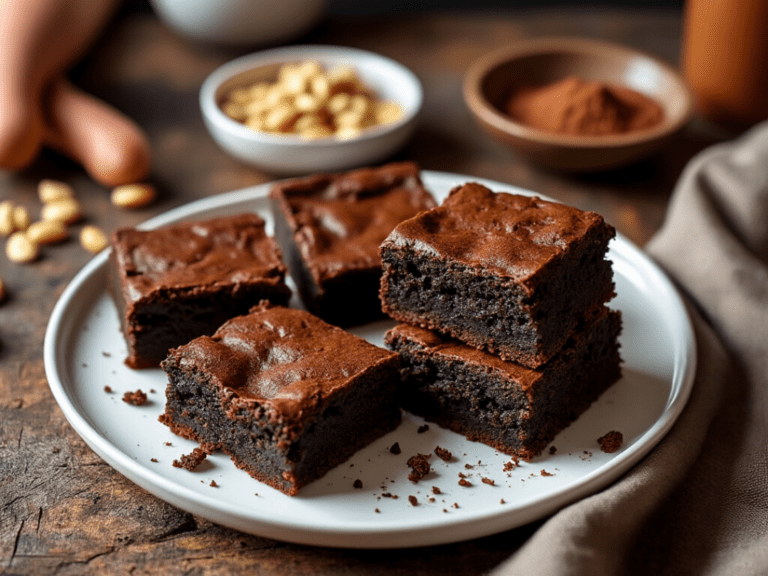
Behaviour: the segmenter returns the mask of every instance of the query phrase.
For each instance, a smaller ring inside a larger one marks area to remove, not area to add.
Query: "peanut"
[[[303,139],[314,139],[332,136],[341,139],[355,138],[367,127],[393,122],[403,116],[402,108],[395,102],[385,102],[375,98],[357,75],[355,69],[349,66],[337,67],[326,72],[321,64],[315,61],[300,62],[281,65],[274,83],[259,82],[250,86],[234,88],[228,95],[222,105],[222,111],[231,118],[254,130],[275,133],[295,134]],[[304,119],[311,115],[313,120]]]
[[[13,216],[14,212],[14,205],[12,201],[8,200],[0,202],[0,236],[8,237],[15,231],[15,224]]]
[[[59,200],[75,197],[74,190],[69,184],[59,181],[44,179],[38,184],[38,194],[41,202],[45,204]]]
[[[41,220],[30,225],[26,232],[27,239],[34,244],[51,244],[63,241],[68,238],[68,232],[64,223],[59,220]]]
[[[67,224],[72,224],[78,221],[82,218],[82,210],[79,202],[73,198],[65,198],[44,204],[41,211],[41,218],[44,220],[57,220]]]
[[[153,186],[146,184],[130,184],[119,186],[114,188],[111,194],[111,201],[113,205],[124,208],[133,209],[144,207],[152,202],[156,196],[156,192]]]
[[[39,257],[39,250],[38,245],[29,240],[24,232],[15,232],[9,238],[6,244],[6,255],[11,262],[18,263],[28,263],[33,261]]]
[[[16,230],[23,231],[27,229],[31,220],[27,211],[24,207],[20,206],[16,206],[13,211],[13,220]]]
[[[94,255],[108,246],[108,240],[106,234],[99,228],[93,225],[89,225],[83,227],[80,233],[80,243],[83,248]]]

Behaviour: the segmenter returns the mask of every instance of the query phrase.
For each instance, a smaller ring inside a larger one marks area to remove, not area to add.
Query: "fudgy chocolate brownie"
[[[494,192],[476,182],[453,189],[442,205],[399,224],[380,247],[384,270],[380,294],[384,311],[397,320],[446,333],[469,344],[530,367],[537,367],[555,355],[575,328],[614,295],[612,264],[605,258],[608,243],[616,232],[600,215],[533,197]]]
[[[261,303],[248,314],[228,321],[211,337],[204,336],[171,351],[162,366],[169,378],[166,409],[160,420],[182,437],[217,445],[232,457],[235,464],[255,478],[291,495],[345,460],[362,447],[395,428],[402,418],[394,396],[399,366],[397,354],[373,345],[304,311]]]
[[[289,271],[297,285],[303,302],[310,311],[329,322],[342,326],[358,325],[383,316],[378,294],[381,271],[379,245],[398,223],[434,206],[434,200],[421,183],[418,166],[409,161],[337,174],[320,174],[278,183],[271,189],[271,202],[275,223],[275,236],[285,255]]]
[[[404,409],[464,435],[470,440],[483,442],[502,452],[528,460],[540,453],[555,436],[579,416],[605,390],[620,377],[620,358],[617,338],[621,328],[621,314],[604,308],[585,330],[573,334],[558,354],[542,367],[533,369],[503,360],[494,355],[422,328],[404,324],[398,325],[386,334],[386,345],[401,355],[401,381],[398,387],[398,399]]]
[[[284,305],[290,297],[290,290],[284,282],[286,270],[274,240],[265,234],[263,219],[254,213],[199,222],[184,223],[147,231],[130,228],[119,229],[112,235],[111,270],[111,291],[117,307],[123,332],[128,346],[127,365],[134,368],[158,367],[169,349],[185,343],[200,335],[213,333],[225,320],[245,313],[264,298]]]

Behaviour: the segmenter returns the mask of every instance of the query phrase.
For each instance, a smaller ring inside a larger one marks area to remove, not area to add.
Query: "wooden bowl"
[[[614,168],[635,162],[659,150],[686,124],[692,114],[692,96],[680,75],[668,65],[653,57],[619,45],[579,38],[540,38],[520,42],[493,52],[473,63],[466,73],[463,88],[465,102],[480,125],[492,136],[509,145],[519,154],[544,167],[571,172],[588,172]],[[664,118],[660,124],[646,130],[606,136],[582,136],[564,135],[542,131],[517,122],[504,112],[505,102],[514,91],[525,86],[546,85],[570,76],[627,87],[655,99],[664,109]]]

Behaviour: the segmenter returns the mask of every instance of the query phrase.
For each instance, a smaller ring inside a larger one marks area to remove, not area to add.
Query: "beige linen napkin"
[[[683,574],[768,575],[768,123],[758,126],[735,142],[714,146],[693,159],[684,172],[673,195],[664,226],[647,247],[648,253],[667,270],[688,300],[698,348],[697,373],[690,401],[670,433],[650,454],[610,488],[565,508],[546,521],[512,558],[496,569],[496,576],[523,575]]]

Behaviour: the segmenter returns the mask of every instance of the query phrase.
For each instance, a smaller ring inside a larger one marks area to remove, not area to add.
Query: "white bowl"
[[[277,3],[273,0],[151,0],[151,4],[159,18],[171,28],[181,34],[194,40],[219,44],[243,46],[264,46],[296,38],[319,22],[324,14],[329,0],[281,0]]]
[[[200,104],[205,124],[213,138],[221,148],[243,162],[274,173],[292,175],[324,171],[336,171],[372,164],[386,159],[403,146],[413,134],[423,101],[423,91],[418,78],[404,66],[390,59],[377,54],[353,48],[305,45],[272,49],[241,57],[215,70],[203,83],[200,93]],[[256,82],[275,80],[280,65],[314,59],[325,67],[352,66],[357,74],[382,100],[397,101],[403,109],[403,116],[396,122],[367,129],[358,137],[343,141],[332,137],[306,141],[295,135],[274,134],[256,131],[226,116],[220,106],[224,96],[234,88],[251,85]]]

